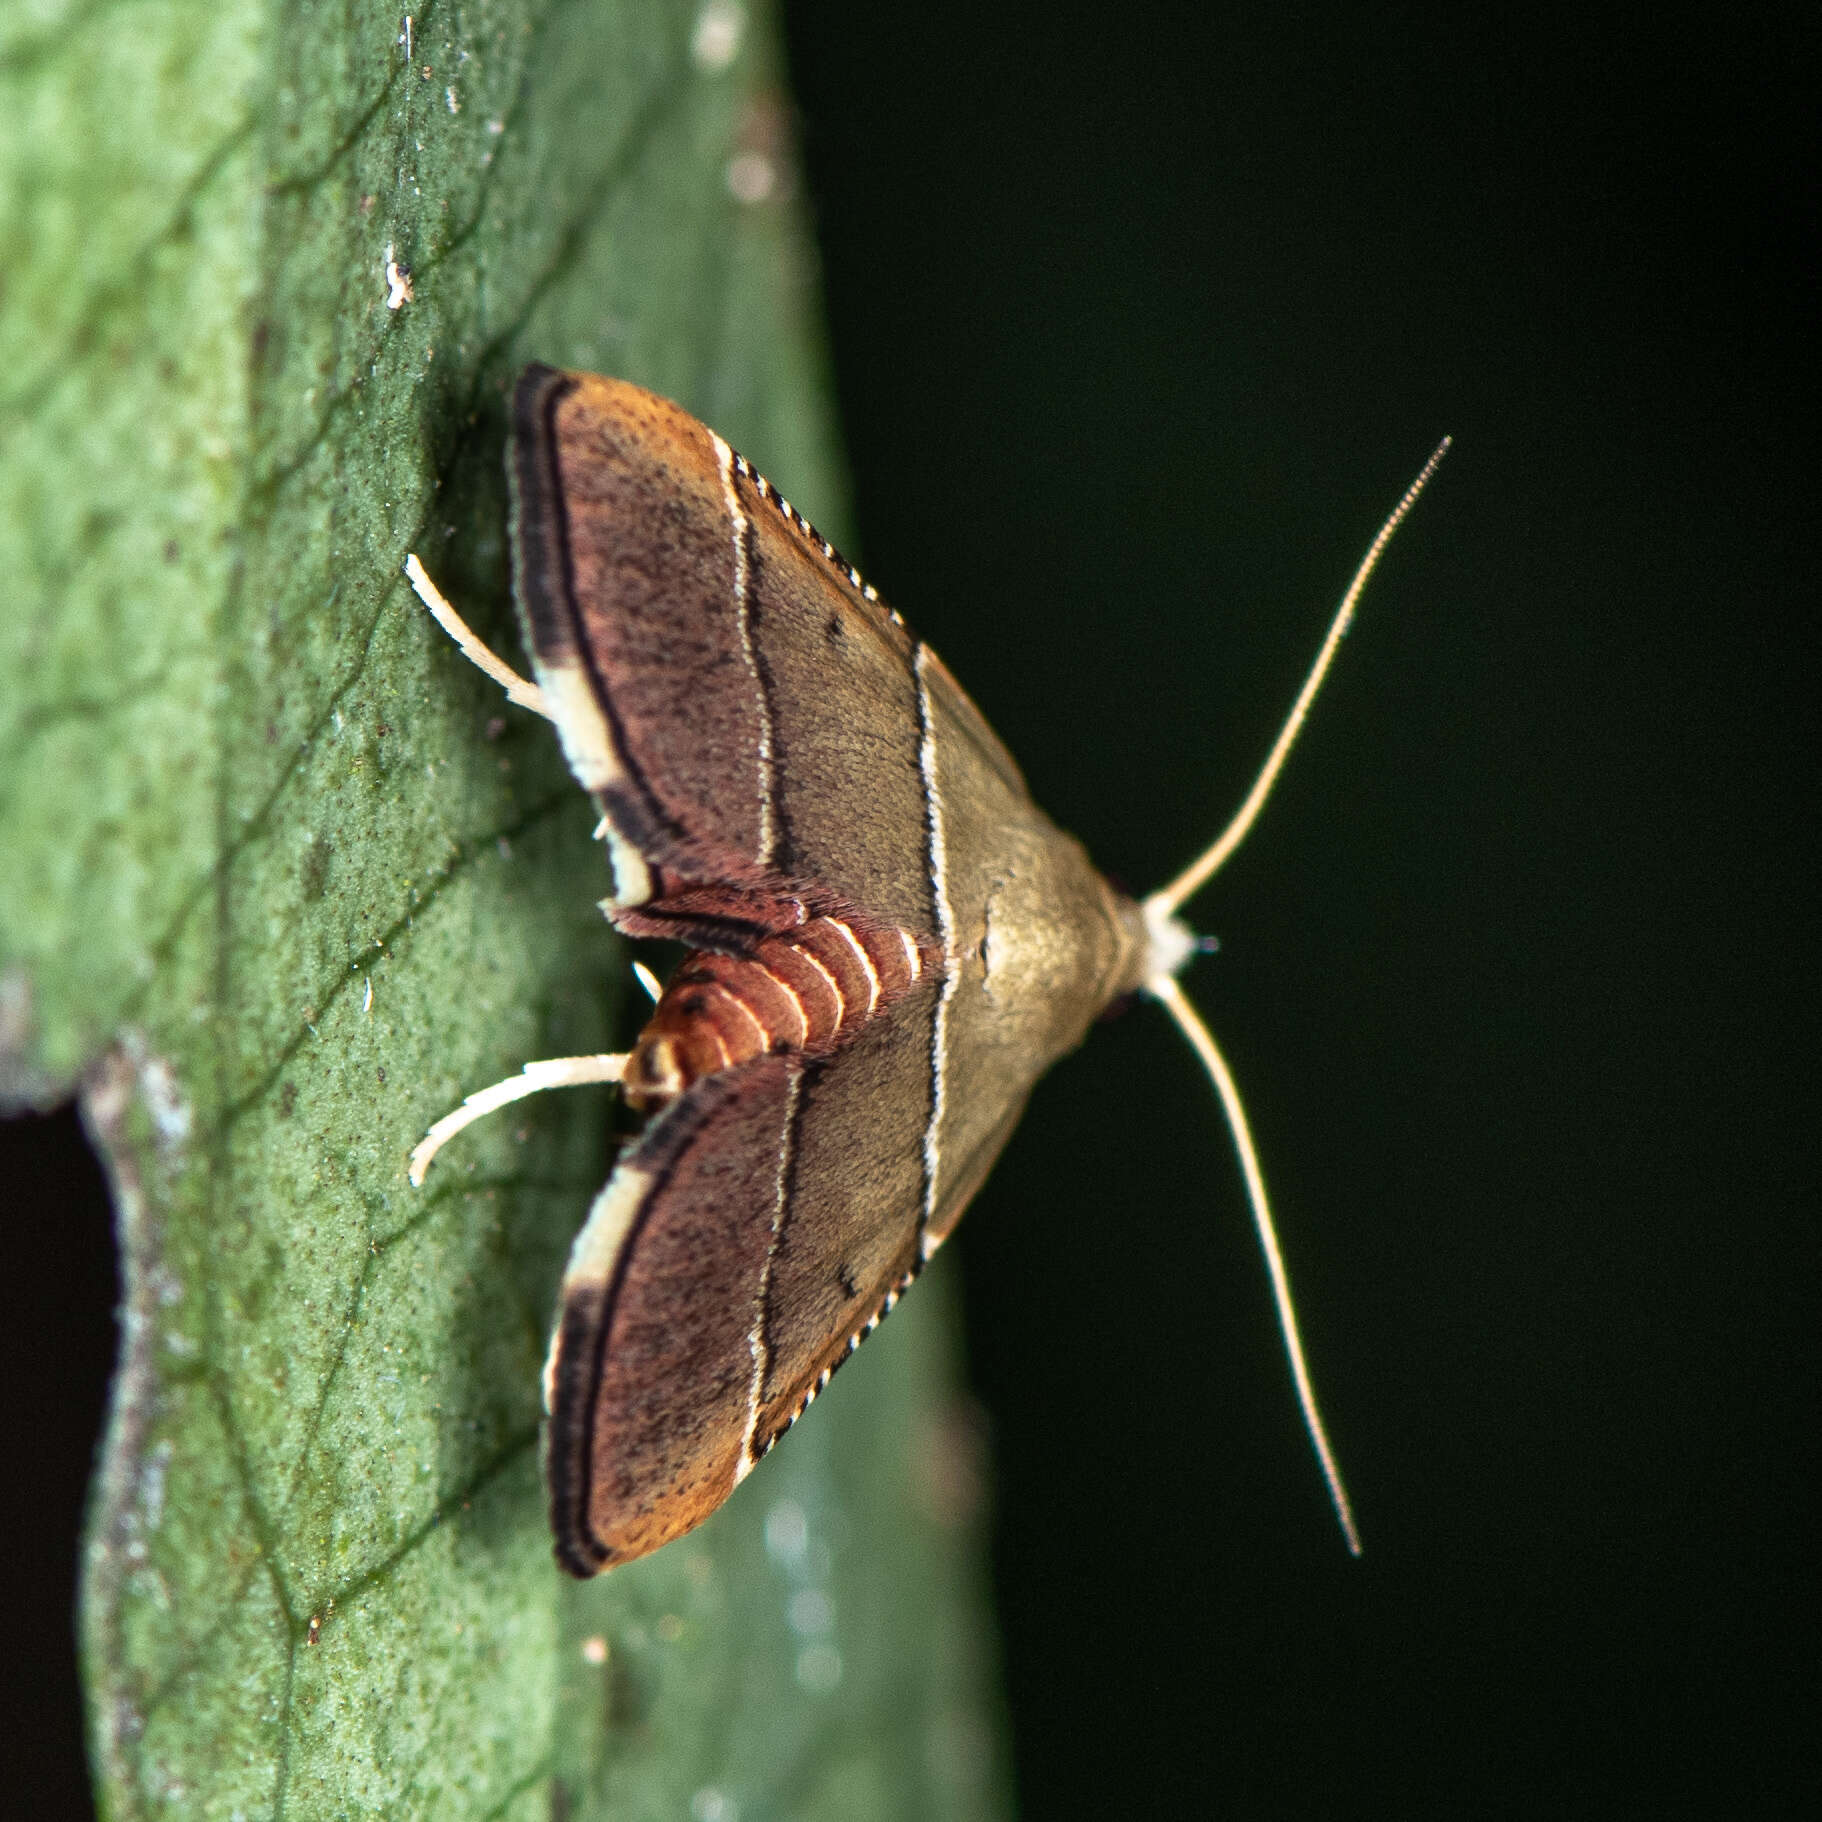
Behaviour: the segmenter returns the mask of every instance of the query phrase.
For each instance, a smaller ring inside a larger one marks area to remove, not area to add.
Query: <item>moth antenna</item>
[[[1175,914],[1219,869],[1251,830],[1269,796],[1353,618],[1357,602],[1389,542],[1418,499],[1450,447],[1452,439],[1444,437],[1379,530],[1353,576],[1290,713],[1242,805],[1219,836],[1180,876],[1141,902],[1151,944],[1150,974],[1144,986],[1166,1009],[1203,1064],[1220,1099],[1238,1155],[1257,1235],[1265,1258],[1282,1335],[1302,1413],[1350,1553],[1361,1555],[1361,1544],[1349,1500],[1314,1395],[1296,1321],[1293,1302],[1257,1156],[1236,1083],[1211,1033],[1180,988],[1175,973],[1204,946]]]
[[[651,968],[641,961],[636,959],[631,964],[633,973],[639,984],[655,1004],[659,1001],[662,995],[662,984]]]
[[[1452,439],[1444,437],[1381,527],[1347,589],[1313,665],[1265,763],[1243,803],[1226,828],[1189,868],[1145,902],[1148,913],[1155,905],[1161,914],[1174,913],[1218,871],[1252,828],[1271,791],[1353,617],[1357,602],[1390,540],[1419,497],[1449,449]]]
[[[435,1155],[450,1138],[486,1114],[545,1089],[620,1081],[627,1061],[626,1052],[531,1061],[517,1074],[467,1096],[461,1106],[437,1121],[409,1156],[408,1175],[413,1187],[420,1187]]]
[[[1146,990],[1164,1006],[1203,1063],[1221,1101],[1239,1159],[1256,1230],[1265,1259],[1281,1331],[1303,1417],[1350,1553],[1360,1557],[1362,1546],[1349,1499],[1314,1394],[1300,1338],[1288,1278],[1275,1231],[1261,1171],[1237,1085],[1215,1041],[1172,974],[1162,971],[1146,982]]]
[[[540,686],[519,675],[478,638],[433,583],[414,552],[405,559],[404,572],[423,604],[466,657],[505,690],[508,700],[555,722],[555,717]]]

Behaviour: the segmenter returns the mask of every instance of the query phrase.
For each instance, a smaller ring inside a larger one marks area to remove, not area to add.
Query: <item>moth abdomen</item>
[[[784,934],[769,936],[739,956],[697,950],[686,957],[663,992],[654,1014],[632,1049],[623,1079],[624,1098],[637,1110],[650,1112],[666,1106],[698,1079],[768,1053],[827,1056],[857,1035],[866,1024],[901,1001],[932,967],[927,947],[913,933],[853,916],[818,915]]]

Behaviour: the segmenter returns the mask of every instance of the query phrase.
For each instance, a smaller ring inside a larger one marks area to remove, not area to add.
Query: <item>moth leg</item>
[[[540,686],[520,676],[477,637],[433,583],[414,552],[408,556],[403,569],[415,592],[442,629],[453,639],[466,657],[505,690],[508,700],[555,722],[556,718]]]
[[[451,1137],[484,1115],[534,1093],[553,1088],[620,1081],[627,1059],[625,1052],[539,1060],[527,1063],[520,1073],[467,1096],[462,1105],[436,1122],[410,1155],[408,1173],[412,1186],[420,1186],[435,1155]]]

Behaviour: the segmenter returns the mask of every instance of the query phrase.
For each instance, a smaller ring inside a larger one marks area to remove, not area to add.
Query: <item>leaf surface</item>
[[[537,1378],[562,1254],[611,1157],[603,1091],[533,1101],[462,1136],[418,1193],[404,1179],[407,1150],[436,1115],[529,1057],[606,1047],[624,965],[592,905],[608,887],[589,813],[544,725],[507,707],[418,611],[399,575],[411,549],[510,658],[501,467],[504,391],[526,357],[624,374],[688,403],[839,532],[839,471],[822,396],[812,261],[792,207],[788,134],[768,25],[731,4],[487,3],[422,11],[161,0],[49,0],[0,23],[0,811],[0,1095],[43,1102],[79,1083],[115,1187],[125,1279],[121,1365],[92,1510],[81,1621],[98,1793],[108,1816],[973,1816],[996,1812],[1000,1787],[964,1432],[952,1422],[944,1294],[924,1289],[710,1526],[655,1558],[578,1589],[552,1567],[537,1468]]]

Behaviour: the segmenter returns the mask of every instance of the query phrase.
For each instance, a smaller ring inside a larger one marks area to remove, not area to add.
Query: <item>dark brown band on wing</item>
[[[567,530],[551,419],[556,406],[576,382],[569,376],[542,364],[532,364],[520,375],[513,396],[513,434],[508,447],[508,472],[511,485],[511,530],[515,590],[526,625],[528,642],[538,656],[567,660],[576,654],[575,626],[567,605],[571,588],[565,561]]]
[[[600,1386],[600,1365],[610,1327],[612,1305],[639,1232],[668,1183],[676,1162],[718,1105],[718,1096],[709,1095],[672,1108],[666,1118],[649,1125],[635,1152],[616,1163],[615,1175],[636,1157],[651,1181],[638,1217],[623,1244],[612,1275],[598,1284],[565,1284],[557,1326],[544,1464],[550,1516],[558,1561],[570,1574],[587,1579],[605,1566],[606,1552],[590,1531],[588,1520],[590,1438]]]
[[[545,399],[542,422],[521,432],[547,441],[562,499],[567,598],[578,644],[588,655],[590,681],[614,732],[628,783],[600,793],[619,834],[638,848],[649,865],[687,869],[698,879],[753,884],[763,875],[773,844],[768,828],[773,782],[767,752],[768,710],[753,658],[747,587],[743,583],[745,516],[727,483],[712,434],[676,405],[623,382],[579,374],[558,394]]]
[[[571,1572],[585,1575],[647,1553],[699,1524],[724,1500],[744,1470],[754,1410],[754,1337],[773,1234],[797,1060],[769,1057],[704,1081],[649,1127],[602,1194],[611,1200],[617,1179],[637,1196],[610,1268],[599,1281],[573,1271],[566,1285],[553,1373],[547,1472],[558,1559]]]
[[[560,1310],[554,1348],[555,1369],[551,1395],[553,1416],[545,1431],[543,1464],[554,1551],[559,1567],[578,1579],[589,1579],[606,1566],[606,1552],[593,1537],[587,1523],[588,1461],[586,1417],[560,1423],[554,1412],[575,1413],[588,1404],[588,1380],[604,1329],[605,1289],[592,1288],[566,1293]]]
[[[513,394],[513,430],[507,460],[511,505],[509,533],[515,593],[527,642],[537,663],[546,667],[570,666],[581,669],[626,770],[625,777],[601,793],[603,809],[622,835],[645,855],[662,850],[676,842],[680,833],[657,800],[628,744],[576,602],[570,522],[560,460],[556,418],[565,400],[579,388],[577,376],[534,362],[522,372]]]

